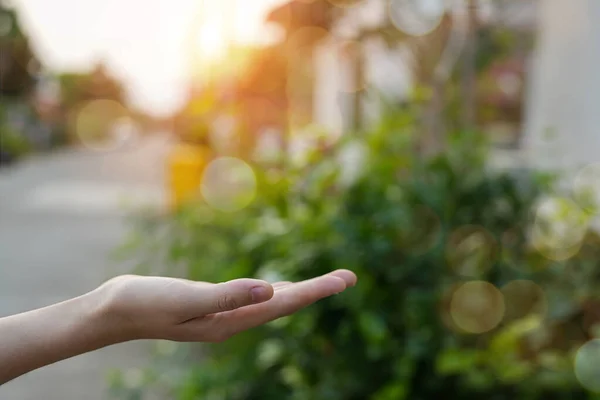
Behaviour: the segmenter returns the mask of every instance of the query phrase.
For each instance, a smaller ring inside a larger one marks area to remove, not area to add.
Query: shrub
[[[6,126],[0,126],[0,150],[8,157],[15,159],[20,157],[26,154],[31,151],[31,145],[27,139],[17,132],[12,130]]]
[[[426,158],[414,152],[415,126],[410,115],[398,114],[383,121],[379,128],[360,136],[349,137],[330,149],[314,151],[306,165],[282,170],[257,167],[258,196],[250,206],[236,213],[221,213],[200,202],[170,218],[140,220],[134,243],[137,254],[148,257],[144,265],[159,261],[171,266],[171,272],[196,280],[221,281],[242,277],[294,280],[309,278],[339,268],[353,269],[359,277],[359,285],[345,293],[320,302],[299,313],[239,335],[222,344],[203,347],[204,359],[186,364],[182,375],[172,375],[176,358],[161,357],[163,369],[147,375],[150,385],[126,391],[118,374],[114,378],[116,393],[134,395],[159,386],[176,399],[278,400],[283,399],[339,400],[460,399],[533,399],[586,398],[572,371],[573,351],[592,336],[586,305],[595,304],[594,293],[598,284],[596,236],[586,231],[577,245],[578,253],[571,258],[540,252],[539,241],[531,240],[536,202],[550,187],[551,179],[529,172],[517,176],[486,170],[486,146],[479,136],[465,133],[450,136],[446,153]],[[338,158],[349,148],[363,149],[360,175],[348,177]]]

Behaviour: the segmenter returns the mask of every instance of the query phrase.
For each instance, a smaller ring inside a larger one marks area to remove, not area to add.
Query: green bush
[[[236,336],[223,344],[203,346],[201,361],[181,361],[177,352],[163,354],[137,384],[127,384],[119,374],[113,376],[115,394],[139,399],[145,391],[165,390],[169,399],[275,400],[286,399],[310,400],[491,399],[590,399],[577,381],[572,367],[576,349],[593,335],[587,305],[594,304],[598,287],[596,236],[586,231],[578,254],[559,262],[557,254],[542,256],[530,238],[536,202],[549,188],[551,179],[530,172],[514,175],[495,173],[485,169],[486,145],[475,135],[464,133],[450,137],[446,153],[426,158],[415,152],[415,123],[409,115],[398,114],[371,132],[346,138],[341,144],[314,152],[306,165],[282,170],[256,167],[259,194],[250,206],[236,213],[217,212],[204,204],[196,204],[167,219],[142,219],[132,244],[138,255],[147,257],[143,265],[167,263],[173,272],[195,280],[220,281],[241,277],[294,280],[306,279],[339,268],[349,268],[359,276],[359,285],[343,294],[322,301],[299,313]],[[480,283],[480,291],[467,292],[466,311],[452,297],[463,282],[488,282],[500,288],[516,280],[521,280],[494,305],[498,293]],[[337,156],[350,146],[364,150],[360,176],[344,177]],[[504,306],[504,319],[497,325],[493,313],[501,315]],[[176,366],[184,367],[183,374],[175,374]]]
[[[31,145],[29,141],[19,133],[12,130],[6,126],[0,126],[0,148],[4,152],[16,158],[23,156],[31,151]]]

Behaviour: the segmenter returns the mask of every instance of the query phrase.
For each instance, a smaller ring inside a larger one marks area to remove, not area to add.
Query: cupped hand
[[[248,279],[240,279],[217,284],[162,277],[123,276],[110,280],[98,289],[109,323],[116,326],[120,341],[140,339],[161,339],[191,342],[220,342],[240,332],[291,314],[321,299],[339,293],[356,284],[357,278],[353,272],[346,270],[337,270],[326,275],[295,283],[289,282],[279,282],[272,285],[262,280]]]

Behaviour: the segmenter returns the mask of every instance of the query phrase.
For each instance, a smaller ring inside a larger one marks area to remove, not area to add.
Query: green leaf
[[[374,400],[403,400],[408,398],[408,390],[406,384],[396,383],[391,384],[384,387],[369,399]]]
[[[444,375],[459,374],[466,372],[477,367],[482,361],[483,354],[480,350],[462,349],[448,349],[439,355],[436,361],[436,369],[439,373]]]

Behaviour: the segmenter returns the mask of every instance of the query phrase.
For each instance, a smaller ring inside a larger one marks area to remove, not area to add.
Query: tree
[[[25,96],[32,89],[35,83],[34,75],[39,69],[39,62],[33,54],[29,45],[28,39],[22,31],[15,11],[0,4],[0,93],[4,98],[8,97],[12,98]]]
[[[124,99],[124,90],[121,83],[109,73],[104,65],[100,63],[90,73],[69,73],[58,76],[61,86],[62,103],[65,108],[69,109],[83,102],[90,101],[96,99],[105,99],[123,103]]]
[[[20,126],[30,119],[33,114],[28,102],[28,98],[36,82],[34,75],[39,71],[39,63],[32,53],[28,40],[21,28],[17,16],[13,10],[0,3],[0,164],[12,161],[30,150],[31,146],[30,140],[20,130]]]

